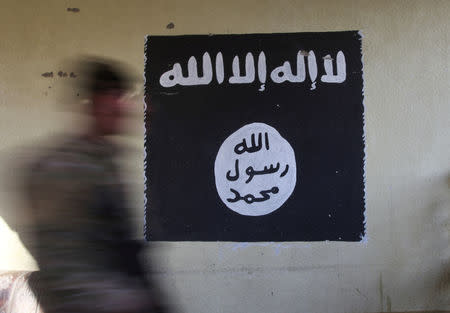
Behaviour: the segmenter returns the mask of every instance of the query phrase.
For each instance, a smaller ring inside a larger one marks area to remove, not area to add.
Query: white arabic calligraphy
[[[178,84],[186,86],[199,85],[208,85],[212,80],[212,76],[213,76],[211,60],[209,53],[203,53],[203,77],[199,77],[198,72],[197,65],[197,61],[195,57],[191,56],[188,61],[188,76],[184,77],[182,73],[182,69],[180,63],[174,63],[172,70],[170,70],[161,75],[160,80],[161,86],[166,87],[172,87]]]
[[[233,76],[229,78],[229,82],[232,84],[238,84],[251,83],[254,81],[255,77],[255,67],[253,54],[249,53],[247,53],[245,60],[245,73],[247,73],[243,76],[240,75],[239,57],[235,56],[233,60],[232,67]]]
[[[221,52],[219,52],[216,57],[216,77],[219,84],[222,84],[224,80],[224,68],[223,57]]]
[[[337,74],[333,76],[333,66],[332,59],[329,54],[325,57],[324,58],[324,66],[326,74],[327,75],[322,75],[321,80],[322,82],[331,83],[341,83],[345,81],[346,77],[346,64],[345,57],[342,51],[338,51],[336,60],[337,66]]]
[[[180,63],[175,63],[172,68],[161,75],[160,80],[160,85],[167,88],[173,87],[177,85],[185,86],[202,85],[207,85],[212,82],[213,76],[212,60],[208,52],[204,52],[202,59],[202,63],[203,75],[199,77],[197,59],[192,55],[187,62],[187,76],[183,76],[182,67]],[[297,54],[294,73],[290,62],[286,61],[280,66],[274,68],[270,73],[270,78],[274,83],[279,84],[286,82],[297,83],[305,82],[307,70],[312,90],[316,89],[316,82],[318,74],[318,66],[315,53],[311,50],[308,52],[300,50]],[[239,55],[235,55],[232,62],[231,75],[227,81],[231,84],[249,84],[254,82],[257,74],[261,85],[259,90],[264,91],[268,73],[266,56],[265,52],[261,51],[258,56],[257,63],[255,67],[255,58],[252,53],[248,52],[245,57],[245,66],[241,72]],[[325,73],[320,77],[320,81],[324,83],[343,83],[346,79],[346,62],[344,52],[338,51],[336,57],[336,74],[334,74],[333,67],[333,59],[329,54],[323,57],[323,69]],[[225,79],[225,69],[223,56],[222,52],[217,52],[215,60],[215,75],[218,84],[222,84]],[[305,64],[305,56],[307,60]]]
[[[294,192],[297,180],[297,164],[294,150],[288,141],[274,128],[266,124],[257,122],[245,125],[228,136],[219,148],[214,164],[214,174],[217,192],[223,204],[231,210],[239,214],[247,216],[260,216],[268,214],[281,208]]]

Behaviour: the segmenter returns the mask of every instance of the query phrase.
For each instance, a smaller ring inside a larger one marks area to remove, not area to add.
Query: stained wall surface
[[[121,59],[131,65],[140,76],[143,72],[145,34],[212,34],[362,30],[363,38],[366,150],[366,198],[367,240],[361,243],[327,242],[305,243],[212,243],[190,242],[152,243],[152,253],[156,261],[156,274],[179,309],[185,312],[259,312],[363,312],[450,309],[449,252],[450,185],[450,144],[449,65],[450,1],[276,1],[262,0],[234,1],[172,0],[150,1],[62,0],[22,1],[0,0],[0,161],[0,269],[10,270],[37,269],[36,264],[12,230],[15,223],[26,224],[27,220],[21,209],[24,204],[17,194],[15,165],[28,156],[25,147],[45,143],[47,136],[57,134],[84,120],[70,77],[58,77],[58,71],[72,72],[69,60],[86,53]],[[143,132],[142,107],[140,103],[128,123],[128,137],[120,140],[130,151],[124,161],[136,210],[136,236],[143,236]],[[54,77],[45,77],[47,72],[54,72]]]

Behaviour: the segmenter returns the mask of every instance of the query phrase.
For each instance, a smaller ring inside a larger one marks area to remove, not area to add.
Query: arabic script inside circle
[[[291,195],[295,188],[297,175],[297,167],[294,150],[288,142],[272,127],[263,123],[252,123],[242,127],[228,137],[221,146],[216,157],[214,171],[217,191],[223,203],[230,209],[239,214],[249,216],[259,216],[268,214],[280,208]]]

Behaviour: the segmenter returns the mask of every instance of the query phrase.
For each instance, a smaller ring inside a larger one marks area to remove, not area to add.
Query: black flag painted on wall
[[[146,44],[145,87],[146,117],[145,167],[146,185],[146,239],[158,241],[236,241],[240,242],[261,241],[361,241],[365,237],[363,98],[361,35],[356,31],[341,32],[228,35],[148,36]]]

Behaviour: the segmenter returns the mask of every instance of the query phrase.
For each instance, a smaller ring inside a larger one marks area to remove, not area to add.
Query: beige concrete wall
[[[124,60],[142,74],[144,63],[144,35],[149,34],[190,34],[361,30],[363,34],[367,157],[366,172],[368,241],[364,243],[288,243],[246,244],[224,243],[156,243],[157,274],[180,308],[187,312],[273,313],[278,312],[359,312],[450,309],[449,264],[449,205],[450,144],[449,65],[450,1],[304,1],[282,0],[223,1],[211,0],[175,1],[50,0],[34,1],[0,0],[0,216],[9,221],[26,222],[14,183],[17,173],[12,164],[26,157],[22,147],[42,142],[44,138],[74,124],[80,117],[79,111],[60,94],[75,93],[68,78],[46,78],[40,75],[45,72],[72,71],[64,61],[80,54],[104,55]],[[142,118],[139,107],[130,121],[130,137],[124,142],[131,148],[126,164],[130,174],[136,208],[136,234],[141,233],[143,221],[142,152]],[[6,224],[0,222],[0,269],[35,269],[36,265]],[[81,9],[78,13],[68,12],[67,7]],[[165,28],[170,21],[176,26],[172,29]]]

